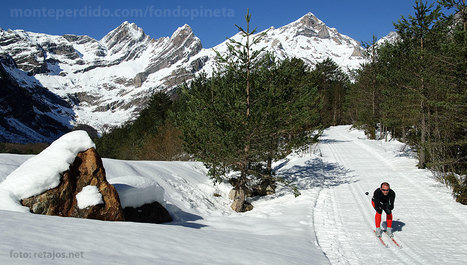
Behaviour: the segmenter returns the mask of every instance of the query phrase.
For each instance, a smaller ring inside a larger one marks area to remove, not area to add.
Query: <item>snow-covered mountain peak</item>
[[[376,46],[379,46],[387,42],[390,43],[395,43],[399,38],[399,36],[397,32],[390,32],[389,34],[383,37],[376,42]]]
[[[196,48],[198,53],[202,47],[200,39],[194,35],[192,29],[189,25],[185,24],[184,26],[180,27],[174,32],[170,38],[170,41],[173,46],[179,46],[187,43],[189,44],[185,45],[187,47],[193,43],[195,43]]]
[[[151,38],[144,33],[143,29],[139,27],[134,23],[130,23],[126,21],[102,38],[100,42],[107,50],[110,56],[114,55],[118,55],[119,59],[124,60],[128,60],[133,59],[138,56],[138,52],[133,51],[134,49],[138,49],[138,46],[145,45],[146,43],[151,41]]]
[[[313,13],[310,12],[293,22],[276,29],[272,27],[267,30],[265,35],[255,48],[259,49],[264,48],[276,55],[277,59],[282,59],[296,57],[301,59],[311,66],[313,66],[322,61],[328,58],[332,59],[346,71],[358,68],[365,60],[362,54],[363,49],[357,41],[347,36],[341,34],[334,28],[327,27],[325,23],[318,19]],[[214,47],[218,52],[225,52],[228,40]],[[239,32],[230,39],[242,42],[243,37]]]
[[[183,82],[191,80],[199,72],[213,73],[216,54],[213,49],[203,49],[201,41],[194,33],[191,27],[186,24],[180,27],[169,37],[152,38],[144,33],[143,29],[132,23],[125,21],[99,40],[87,36],[69,35],[57,36],[18,30],[0,31],[0,54],[10,55],[17,65],[8,74],[12,76],[27,76],[18,81],[24,87],[43,86],[71,104],[73,112],[73,118],[66,120],[68,126],[83,124],[89,125],[100,131],[107,127],[118,126],[134,118],[156,90],[171,90]],[[278,28],[270,27],[266,34],[254,48],[259,49],[263,48],[275,54],[278,59],[282,59],[295,57],[304,60],[308,65],[313,66],[329,57],[346,71],[357,68],[366,60],[361,54],[362,49],[358,42],[347,36],[341,34],[334,28],[329,28],[311,12],[291,23]],[[227,40],[213,48],[222,54],[227,52]],[[243,37],[239,32],[231,38],[241,42]]]
[[[325,24],[325,23],[318,19],[313,13],[310,12],[305,15],[299,19],[289,24],[282,27],[281,28],[285,31],[291,32],[295,36],[315,37],[324,38],[330,38],[329,29]]]
[[[116,39],[121,39],[122,37],[127,38],[134,40],[141,40],[145,38],[146,36],[142,28],[138,27],[135,23],[131,23],[127,21],[126,21],[119,25],[118,27],[111,31],[105,36],[101,39],[101,42],[106,44],[111,43]]]
[[[182,34],[183,35],[188,35],[193,34],[192,29],[188,24],[186,24],[182,26],[177,28],[177,29],[172,35],[170,39],[172,39]]]
[[[307,14],[302,17],[298,20],[297,21],[304,26],[307,27],[315,28],[317,26],[321,26],[326,24],[323,22],[314,15],[313,13],[309,12]]]

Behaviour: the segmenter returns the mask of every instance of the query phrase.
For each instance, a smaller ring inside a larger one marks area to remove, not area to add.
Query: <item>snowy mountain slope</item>
[[[326,130],[319,145],[310,152],[290,156],[274,165],[278,174],[294,182],[303,194],[295,199],[290,190],[280,186],[277,194],[253,200],[255,207],[251,212],[237,213],[230,211],[227,196],[228,186],[212,186],[201,163],[104,160],[109,181],[115,183],[131,183],[142,191],[152,183],[158,183],[164,190],[164,202],[171,211],[175,210],[175,221],[166,225],[158,225],[118,222],[106,222],[35,215],[0,210],[0,227],[2,239],[0,246],[0,264],[36,264],[42,262],[53,264],[287,264],[461,264],[467,259],[466,207],[454,202],[448,189],[434,181],[430,171],[416,169],[416,160],[401,152],[402,144],[397,142],[368,141],[362,131],[350,130],[350,126],[337,126]],[[397,194],[394,212],[395,237],[403,245],[401,250],[384,237],[390,248],[384,248],[373,235],[374,212],[364,191],[372,192],[383,181],[388,181]],[[0,181],[30,156],[0,154]],[[213,196],[217,192],[221,197]]]
[[[390,32],[389,34],[383,37],[376,42],[376,45],[379,46],[387,42],[392,44],[393,43],[394,43],[400,38],[397,32]]]
[[[302,59],[311,66],[327,58],[331,58],[346,71],[358,68],[365,60],[362,54],[363,50],[358,42],[351,38],[341,34],[334,28],[330,28],[310,12],[303,17],[292,23],[277,29],[271,28],[268,32],[264,42],[260,43],[259,46],[265,46],[274,53],[278,55],[281,60],[287,57],[297,57]]]
[[[18,81],[29,87],[39,85],[48,89],[53,93],[63,98],[73,106],[74,118],[67,126],[79,124],[88,124],[102,131],[105,126],[116,126],[134,118],[135,114],[142,108],[149,97],[155,90],[167,88],[164,82],[173,83],[173,65],[181,60],[187,60],[191,53],[197,53],[201,48],[201,41],[193,35],[190,27],[186,25],[178,29],[170,38],[164,37],[156,40],[151,38],[133,23],[125,22],[98,41],[86,36],[77,36],[73,35],[55,36],[18,30],[0,30],[0,54],[7,54],[14,59],[20,71],[25,73],[21,75],[16,74]],[[148,76],[158,71],[158,75],[149,82],[145,82]],[[176,77],[179,83],[186,79]]]
[[[192,78],[201,71],[212,73],[215,55],[214,49],[203,49],[200,41],[188,25],[181,26],[171,36],[153,39],[134,23],[124,22],[101,39],[96,40],[88,36],[65,35],[59,36],[15,30],[0,30],[0,54],[4,54],[12,57],[23,74],[16,74],[18,82],[30,87],[40,85],[67,101],[72,107],[74,115],[65,126],[80,124],[89,125],[102,132],[109,126],[117,126],[135,118],[153,92],[159,90],[169,90]],[[338,33],[336,29],[328,27],[311,12],[296,21],[277,29],[271,28],[267,31],[267,35],[259,44],[257,48],[263,48],[274,53],[281,59],[288,57],[299,57],[312,66],[329,57],[346,70],[355,69],[365,61],[360,44],[349,37]],[[221,53],[226,52],[226,41],[213,48]],[[239,39],[241,35],[237,34],[232,38]]]
[[[0,55],[0,142],[46,142],[59,137],[69,130],[70,123],[74,118],[74,114],[70,104],[58,96],[43,88],[35,78],[26,74],[22,71],[18,69],[16,64],[10,56]]]
[[[308,65],[313,66],[322,61],[328,58],[333,60],[347,72],[358,68],[361,64],[365,62],[364,51],[359,42],[345,35],[341,34],[334,28],[330,28],[322,21],[317,18],[313,13],[309,12],[304,16],[297,20],[291,23],[276,29],[273,27],[253,35],[252,38],[266,32],[266,34],[255,48],[260,49],[271,52],[281,59],[296,57],[305,61]],[[227,40],[209,50],[202,50],[198,55],[193,57],[193,61],[202,58],[207,58],[204,64],[207,66],[201,69],[210,73],[214,66],[215,50],[224,55],[227,51],[227,44],[230,40]],[[238,33],[230,38],[237,41],[244,42],[240,33]]]

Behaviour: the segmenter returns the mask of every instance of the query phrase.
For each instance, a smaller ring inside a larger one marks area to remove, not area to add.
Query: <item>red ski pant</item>
[[[375,222],[376,228],[379,228],[381,223],[381,213],[376,212],[375,217]],[[392,214],[393,213],[385,215],[387,216],[386,220],[387,224],[387,227],[390,228],[392,227],[392,218],[393,218]],[[373,201],[372,200],[372,205],[374,209],[375,207],[375,205]]]

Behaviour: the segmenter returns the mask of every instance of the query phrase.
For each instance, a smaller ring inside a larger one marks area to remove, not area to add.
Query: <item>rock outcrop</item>
[[[251,196],[265,196],[274,194],[276,189],[276,184],[273,178],[264,178],[259,184],[252,186],[252,192]]]
[[[234,211],[239,212],[244,212],[249,211],[253,209],[253,205],[247,201],[246,200],[246,193],[244,189],[238,188],[236,189],[232,189],[229,194],[229,199],[233,200],[231,207]]]
[[[29,207],[31,212],[38,214],[52,215],[93,219],[112,221],[124,221],[124,216],[118,194],[115,188],[107,182],[103,165],[100,157],[94,148],[91,148],[78,154],[68,170],[61,174],[60,184],[55,188],[46,191],[41,194],[21,200],[22,205]],[[96,186],[99,192],[102,196],[103,203],[80,209],[77,202],[76,195],[85,187],[90,185]]]
[[[160,203],[156,202],[151,202],[153,203],[148,203],[143,205],[139,207],[125,207],[124,212],[125,220],[127,221],[147,223],[160,223],[171,222],[172,219],[169,213]]]

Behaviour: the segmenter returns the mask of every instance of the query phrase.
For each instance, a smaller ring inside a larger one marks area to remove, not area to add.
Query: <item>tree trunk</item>
[[[266,170],[266,174],[270,177],[272,176],[272,158],[270,157],[268,157],[267,162]]]
[[[420,80],[421,81],[421,85],[419,93],[421,98],[420,102],[421,120],[421,134],[420,145],[419,162],[418,167],[422,169],[426,167],[426,134],[427,130],[425,112],[425,104],[423,96],[424,96],[425,85],[424,81],[423,74],[424,69],[421,69],[421,72],[422,76]],[[421,52],[420,59],[422,63],[424,59],[423,53],[424,47],[424,39],[422,35],[420,38],[420,50]]]
[[[376,77],[373,77],[372,84],[372,114],[370,130],[370,139],[376,139],[376,135],[375,133],[376,127],[375,123],[376,119]]]
[[[246,193],[247,171],[247,165],[244,164],[242,169],[241,170],[241,174],[239,179],[234,188],[229,196],[233,199],[233,202],[231,206],[232,209],[237,212],[242,212],[244,211],[244,207],[246,200]]]
[[[426,154],[425,150],[426,146],[426,131],[427,133],[425,117],[424,103],[422,99],[421,102],[421,136],[420,143],[419,158],[419,162],[418,167],[423,169],[426,165]]]
[[[244,210],[244,206],[246,198],[245,190],[241,188],[237,189],[234,189],[230,192],[232,192],[233,202],[231,206],[232,209],[237,212],[243,212]]]

